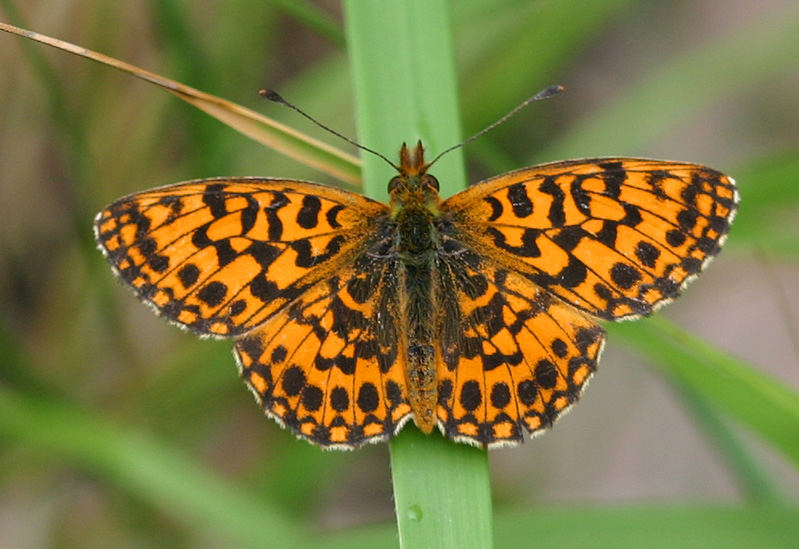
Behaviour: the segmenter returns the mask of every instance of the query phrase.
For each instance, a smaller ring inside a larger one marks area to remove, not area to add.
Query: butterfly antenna
[[[333,129],[320,122],[291,103],[286,100],[275,91],[270,89],[264,89],[259,91],[260,95],[269,100],[283,105],[295,111],[315,124],[323,129],[360,149],[373,154],[381,158],[399,172],[401,168],[395,164],[382,154],[372,149],[362,145]]]
[[[552,85],[540,91],[527,99],[513,109],[501,118],[485,128],[463,141],[446,149],[437,155],[425,168],[428,168],[446,154],[469,143],[487,133],[503,123],[530,104],[535,101],[547,99],[555,96],[562,92],[565,88],[561,85]]]

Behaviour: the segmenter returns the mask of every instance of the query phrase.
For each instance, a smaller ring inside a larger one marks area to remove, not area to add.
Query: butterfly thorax
[[[434,219],[438,216],[440,202],[438,181],[432,176],[426,173],[427,166],[424,162],[423,148],[420,142],[412,154],[404,143],[400,152],[400,174],[394,177],[389,183],[391,215],[396,224],[398,236],[398,250],[404,261],[421,262],[433,251],[435,243]]]
[[[422,431],[429,433],[435,424],[435,407],[437,399],[436,359],[434,346],[437,293],[433,275],[435,265],[436,231],[434,223],[439,213],[438,182],[434,177],[425,173],[426,167],[421,142],[411,154],[404,144],[400,152],[400,174],[394,177],[389,184],[391,214],[396,224],[395,246],[399,257],[400,277],[399,293],[401,314],[400,325],[407,330],[407,343],[403,345],[406,356],[406,376],[409,392],[409,400],[414,413],[414,421]]]

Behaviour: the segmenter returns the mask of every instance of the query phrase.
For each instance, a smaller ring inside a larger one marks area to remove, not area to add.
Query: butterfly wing
[[[266,411],[300,436],[323,447],[352,448],[364,443],[384,440],[396,433],[411,416],[405,379],[404,353],[400,347],[403,329],[394,322],[400,316],[397,298],[397,255],[387,253],[394,241],[387,235],[354,262],[327,279],[317,283],[260,327],[235,342],[235,351],[242,375]]]
[[[566,302],[603,319],[617,320],[646,315],[675,296],[721,248],[736,210],[738,195],[733,179],[701,165],[640,159],[609,158],[558,162],[515,171],[482,182],[445,200],[440,208],[450,216],[458,239],[503,267],[517,271]]]
[[[138,296],[170,320],[201,335],[236,336],[255,328],[320,281],[327,278],[355,258],[375,231],[376,221],[387,213],[387,206],[351,192],[306,182],[257,178],[222,178],[192,181],[130,195],[115,202],[99,213],[95,220],[95,234],[99,246],[120,277],[133,287]]]
[[[445,239],[446,252],[438,255],[438,283],[443,309],[439,323],[440,345],[437,369],[439,399],[437,413],[440,427],[449,438],[483,447],[501,446],[521,442],[524,428],[533,434],[548,427],[577,400],[596,366],[604,340],[604,331],[584,313],[565,304],[520,274],[505,269],[455,241]]]

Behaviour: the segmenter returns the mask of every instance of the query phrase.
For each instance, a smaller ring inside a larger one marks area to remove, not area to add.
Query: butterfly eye
[[[431,187],[437,191],[439,190],[439,183],[436,178],[430,175],[426,175],[426,184],[430,187]]]
[[[390,193],[394,191],[401,183],[403,179],[399,176],[394,176],[390,181],[388,185],[388,192]]]

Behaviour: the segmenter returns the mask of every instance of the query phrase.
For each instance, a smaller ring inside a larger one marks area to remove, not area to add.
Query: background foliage
[[[593,544],[782,544],[799,538],[798,328],[799,76],[796,71],[799,13],[792,2],[466,1],[451,4],[465,136],[476,131],[537,90],[551,83],[563,83],[568,93],[523,113],[466,149],[471,181],[543,160],[604,154],[640,155],[701,162],[731,174],[740,184],[743,202],[725,251],[679,301],[651,321],[614,327],[599,371],[580,403],[553,431],[519,448],[491,452],[497,546],[589,541]],[[260,146],[154,88],[85,61],[4,35],[0,41],[0,334],[0,535],[13,546],[211,546],[229,542],[282,546],[312,539],[333,546],[394,546],[391,488],[385,445],[345,454],[319,452],[262,417],[236,375],[228,342],[198,341],[158,320],[115,281],[91,240],[91,218],[102,206],[125,193],[182,180],[220,175],[272,175],[333,182]],[[339,5],[334,2],[222,2],[142,1],[125,2],[1,1],[1,18],[111,55],[254,108],[318,136],[294,114],[258,99],[256,89],[271,86],[335,128],[354,135],[351,83]]]

